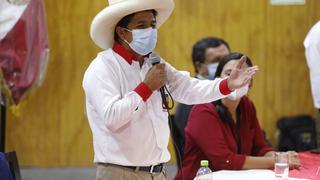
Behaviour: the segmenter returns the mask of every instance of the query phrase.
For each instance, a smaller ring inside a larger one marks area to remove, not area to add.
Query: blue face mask
[[[141,29],[135,29],[131,30],[127,29],[126,30],[132,33],[132,41],[129,43],[128,41],[124,40],[130,47],[133,50],[137,53],[144,56],[145,55],[146,55],[153,51],[156,46],[157,40],[157,29],[154,29],[150,27],[151,28]]]
[[[211,63],[213,64],[209,64],[207,65],[208,71],[208,78],[209,80],[213,80],[217,69],[219,63]]]

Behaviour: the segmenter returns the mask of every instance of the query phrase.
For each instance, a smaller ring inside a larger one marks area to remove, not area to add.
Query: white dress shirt
[[[94,158],[94,162],[109,163],[126,166],[148,166],[166,162],[170,160],[170,155],[167,147],[168,145],[170,132],[168,124],[168,114],[162,107],[161,97],[159,91],[154,91],[145,101],[142,97],[145,92],[140,93],[146,89],[140,87],[147,72],[153,65],[146,59],[141,68],[138,61],[134,61],[130,64],[111,48],[98,54],[86,71],[83,80],[83,86],[86,97],[86,106],[89,123],[93,134]],[[167,80],[167,86],[173,97],[177,101],[186,104],[194,104],[210,102],[225,97],[222,84],[227,84],[225,80],[218,79],[213,81],[192,79],[187,72],[178,71],[163,60],[161,61],[166,64]]]
[[[314,105],[317,109],[320,109],[320,20],[319,22],[315,24],[309,32],[304,41],[305,51],[307,62],[309,68],[311,83],[312,93],[313,97]]]

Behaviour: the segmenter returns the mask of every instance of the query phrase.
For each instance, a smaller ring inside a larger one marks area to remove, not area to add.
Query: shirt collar
[[[131,53],[120,44],[121,43],[115,42],[113,48],[112,48],[114,52],[116,52],[118,54],[124,59],[131,65],[133,60],[134,60],[133,58],[133,54]]]

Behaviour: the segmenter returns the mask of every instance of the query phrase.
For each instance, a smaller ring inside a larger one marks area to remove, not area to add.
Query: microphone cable
[[[173,120],[171,117],[170,110],[172,110],[174,107],[174,102],[173,98],[171,94],[167,88],[165,84],[160,90],[162,101],[163,104],[165,109],[166,109],[168,113],[169,129],[170,127],[171,137],[172,141],[175,149],[176,149],[177,153],[177,158],[180,165],[180,167],[178,164],[178,171],[180,171],[181,172],[182,180],[185,180],[184,173],[182,169],[182,159],[180,150],[177,145],[175,141],[174,137]],[[171,101],[171,106],[169,106],[165,92],[166,91],[169,96],[169,97]]]
[[[180,169],[182,176],[182,180],[185,180],[183,171],[182,170],[182,160],[181,153],[174,139],[174,132],[172,120],[170,112],[174,107],[174,102],[173,98],[171,94],[167,88],[165,84],[164,86],[159,89],[161,95],[163,107],[163,109],[166,109],[168,113],[168,123],[169,125],[171,138],[175,149],[176,149],[177,153],[177,158],[180,165],[180,167],[178,164],[178,172]],[[161,62],[161,58],[158,53],[154,52],[153,52],[149,54],[149,58],[151,62],[152,66],[153,66],[160,63]],[[167,100],[166,91],[171,101],[171,105],[170,108]]]

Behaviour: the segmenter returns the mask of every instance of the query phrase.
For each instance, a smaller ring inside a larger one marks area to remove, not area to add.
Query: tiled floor
[[[92,167],[93,168],[21,168],[21,172],[22,180],[94,180],[96,169]],[[176,173],[176,165],[168,164],[167,166],[168,176],[168,180],[172,180]]]

